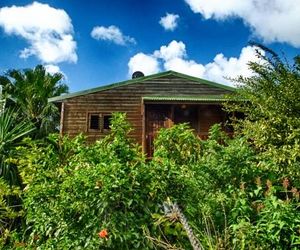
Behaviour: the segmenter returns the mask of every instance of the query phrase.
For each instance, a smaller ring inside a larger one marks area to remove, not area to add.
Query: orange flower
[[[104,229],[102,230],[98,233],[98,236],[101,238],[107,238],[108,237],[108,233],[106,229]]]

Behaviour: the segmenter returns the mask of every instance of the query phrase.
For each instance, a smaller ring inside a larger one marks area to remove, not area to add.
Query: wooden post
[[[61,112],[60,127],[60,135],[62,136],[63,135],[64,123],[64,112],[65,104],[66,103],[62,102],[61,108]]]
[[[142,125],[142,152],[145,153],[146,151],[146,137],[145,124],[146,126],[145,121],[146,123],[145,114],[145,104],[142,98],[141,105],[141,109]]]
[[[171,126],[170,127],[174,125],[174,104],[171,104],[171,115],[170,120],[171,118],[171,125],[170,123]]]

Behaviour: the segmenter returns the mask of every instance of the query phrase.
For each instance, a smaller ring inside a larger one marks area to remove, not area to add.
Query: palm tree
[[[2,91],[2,85],[0,85],[0,115],[3,111],[4,113],[5,99],[3,98]]]
[[[13,109],[9,108],[3,111],[0,115],[0,178],[2,177],[10,184],[18,184],[18,174],[17,169],[15,165],[7,161],[11,157],[13,157],[13,152],[15,148],[19,143],[23,137],[27,135],[34,130],[34,126],[29,122],[24,120],[20,120],[18,116],[18,112],[15,112]]]
[[[59,108],[54,104],[48,102],[48,98],[61,95],[68,92],[68,88],[66,84],[62,83],[63,75],[59,73],[52,74],[51,76],[42,65],[37,65],[34,69],[16,70],[9,70],[6,75],[10,81],[10,85],[6,85],[10,87],[11,95],[10,93],[11,100],[13,100],[16,106],[20,108],[22,115],[30,120],[36,126],[36,132],[35,137],[39,138],[43,137],[49,133],[57,131],[59,124]]]

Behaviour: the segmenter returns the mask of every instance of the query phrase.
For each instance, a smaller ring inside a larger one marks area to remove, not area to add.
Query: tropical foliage
[[[4,247],[5,246],[7,241],[9,241],[11,229],[12,231],[18,222],[17,220],[23,216],[23,212],[17,204],[12,205],[13,203],[10,198],[14,198],[14,200],[18,198],[20,194],[20,190],[18,188],[8,185],[1,177],[0,180],[0,247]]]
[[[16,165],[9,161],[10,158],[14,157],[16,147],[20,144],[22,138],[30,133],[34,128],[32,124],[24,120],[19,120],[18,116],[18,112],[16,112],[10,108],[4,110],[0,115],[0,177],[2,177],[10,184],[20,184]]]
[[[300,134],[300,56],[296,56],[292,65],[287,63],[272,51],[262,46],[257,50],[257,56],[261,59],[260,62],[252,62],[248,65],[255,74],[253,77],[247,78],[241,76],[237,81],[241,84],[237,94],[239,99],[248,100],[235,105],[230,106],[230,111],[235,110],[243,113],[246,117],[246,119],[239,121],[240,131],[246,139],[250,139],[257,150],[266,155],[272,158],[274,165],[267,163],[266,168],[272,168],[276,167],[278,172],[283,176],[291,175],[299,179],[300,146],[299,142]]]
[[[18,154],[23,156],[18,163],[21,176],[26,186],[22,194],[26,216],[26,224],[30,229],[17,244],[25,244],[27,248],[58,249],[62,248],[115,249],[151,249],[158,246],[179,249],[192,249],[186,233],[176,214],[165,214],[165,202],[170,200],[178,204],[204,249],[247,249],[260,248],[264,249],[277,248],[298,248],[300,219],[297,209],[299,198],[299,192],[286,177],[282,181],[282,185],[276,185],[268,178],[275,173],[259,168],[261,158],[243,137],[231,139],[222,133],[219,126],[214,126],[207,141],[200,141],[186,125],[178,125],[160,132],[156,142],[156,152],[151,162],[146,161],[138,146],[126,137],[130,129],[123,114],[114,114],[112,132],[108,137],[90,146],[85,145],[84,138],[80,136],[72,140],[55,136],[49,136],[47,145],[38,145],[34,141],[28,142],[30,148],[19,148]],[[171,138],[178,143],[175,150],[173,144],[165,143]],[[181,156],[178,152],[185,152],[185,157]]]
[[[251,63],[250,67],[256,74],[252,77],[239,79],[241,84],[236,97],[240,102],[228,103],[227,108],[232,112],[242,112],[245,116],[243,120],[232,120],[236,132],[233,138],[228,137],[217,123],[211,128],[208,140],[202,142],[187,124],[180,124],[168,129],[161,129],[155,141],[155,153],[151,160],[146,158],[138,144],[129,139],[130,125],[126,120],[126,115],[117,113],[113,115],[110,134],[93,144],[87,144],[82,134],[75,138],[62,137],[56,134],[49,135],[39,142],[33,138],[24,140],[22,145],[16,143],[32,128],[24,126],[24,132],[16,124],[8,130],[20,135],[16,140],[6,144],[5,164],[14,164],[22,181],[21,189],[8,184],[9,178],[0,179],[0,247],[7,249],[191,249],[237,249],[300,249],[300,238],[299,187],[300,183],[299,158],[300,125],[299,98],[299,58],[295,59],[294,65],[289,65],[281,60],[276,54],[264,48],[257,51],[262,63]],[[22,209],[11,203],[12,199],[22,199]]]
[[[42,65],[38,65],[34,69],[18,70],[11,70],[6,73],[6,75],[0,78],[0,84],[3,85],[3,90],[7,105],[15,107],[19,109],[19,115],[34,124],[36,128],[34,136],[38,138],[41,138],[51,132],[56,132],[59,124],[59,114],[58,107],[54,104],[48,102],[48,98],[60,95],[68,91],[67,85],[62,82],[63,74],[57,73],[50,75]]]

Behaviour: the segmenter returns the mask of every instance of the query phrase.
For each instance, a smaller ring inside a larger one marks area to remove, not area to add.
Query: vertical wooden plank
[[[146,123],[145,116],[145,105],[143,99],[141,99],[141,109],[142,125],[142,150],[144,154],[146,151],[146,139],[145,124]]]
[[[61,137],[63,135],[64,125],[64,112],[65,104],[63,101],[61,107],[61,111],[60,126],[60,133]]]
[[[89,122],[90,124],[89,117],[89,113],[90,112],[86,111],[86,118],[85,129],[86,127],[85,132],[88,133],[89,131]]]

